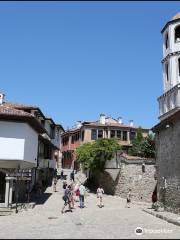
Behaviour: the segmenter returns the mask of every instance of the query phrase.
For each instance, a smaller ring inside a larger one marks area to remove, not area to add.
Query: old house
[[[17,189],[17,181],[18,183],[19,200],[23,201],[26,192],[28,187],[28,191],[32,190],[35,183],[40,180],[43,181],[48,180],[57,166],[59,155],[60,132],[64,130],[61,125],[55,124],[53,120],[44,116],[44,115],[39,108],[29,105],[10,103],[5,101],[5,95],[0,93],[0,200],[1,206],[9,207],[15,200],[15,192]]]
[[[77,147],[84,143],[91,142],[97,139],[102,138],[112,138],[116,137],[121,145],[124,152],[128,153],[129,148],[132,146],[132,141],[135,137],[137,133],[138,127],[136,127],[131,119],[128,124],[124,124],[121,118],[115,119],[104,114],[100,114],[99,120],[95,121],[83,121],[85,122],[78,121],[73,128],[66,131],[62,134],[62,145],[61,149],[62,153],[62,164],[63,168],[76,168],[75,156],[74,152]],[[145,138],[149,134],[149,130],[142,128],[142,133]]]

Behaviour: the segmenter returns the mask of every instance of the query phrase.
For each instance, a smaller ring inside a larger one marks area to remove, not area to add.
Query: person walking
[[[74,183],[74,170],[73,170],[70,175],[70,181],[71,179]]]
[[[79,189],[79,185],[78,182],[75,186],[74,190],[75,194],[75,202],[78,202],[79,200],[80,193]]]
[[[53,180],[53,191],[56,192],[57,192],[56,187],[57,181],[57,177],[54,177]]]
[[[84,184],[83,186],[82,182],[79,188],[79,196],[80,204],[80,208],[84,208],[84,198],[86,190]]]
[[[63,180],[64,176],[64,174],[63,169],[61,170],[60,179]]]
[[[70,192],[69,197],[71,205],[71,209],[72,209],[76,208],[74,206],[74,185],[72,182],[70,185]]]
[[[130,188],[127,194],[127,203],[126,207],[130,208],[130,206],[132,195],[131,190]]]
[[[101,185],[100,185],[98,189],[97,190],[97,197],[99,200],[99,207],[102,208],[104,206],[102,200],[104,192],[104,190]]]
[[[62,208],[61,212],[63,215],[65,207],[68,205],[70,213],[71,211],[72,213],[71,204],[71,191],[70,190],[71,186],[69,184],[68,188],[67,185],[65,185],[63,186],[64,190],[64,195],[63,196],[64,204]]]

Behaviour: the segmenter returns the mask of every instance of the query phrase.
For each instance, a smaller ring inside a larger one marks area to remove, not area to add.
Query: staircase
[[[4,208],[0,207],[0,218],[2,216],[6,216],[11,215],[14,211],[8,208]]]

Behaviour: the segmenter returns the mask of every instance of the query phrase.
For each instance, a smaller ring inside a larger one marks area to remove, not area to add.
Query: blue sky
[[[132,118],[135,125],[150,128],[158,122],[158,108],[157,97],[162,94],[162,70],[161,66],[162,52],[162,37],[160,32],[163,27],[180,9],[180,2],[132,2],[127,2],[0,2],[0,90],[6,94],[6,100],[12,102],[36,105],[47,115],[52,117],[55,121],[62,124],[64,128],[71,127],[76,120],[89,121],[98,119],[100,113],[105,113],[115,118],[121,116],[125,124]]]

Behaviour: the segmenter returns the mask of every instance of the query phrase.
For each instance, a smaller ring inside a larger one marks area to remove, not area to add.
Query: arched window
[[[175,42],[180,42],[180,25],[176,27],[175,30]]]
[[[168,32],[165,37],[165,44],[166,50],[169,46],[169,43]]]

